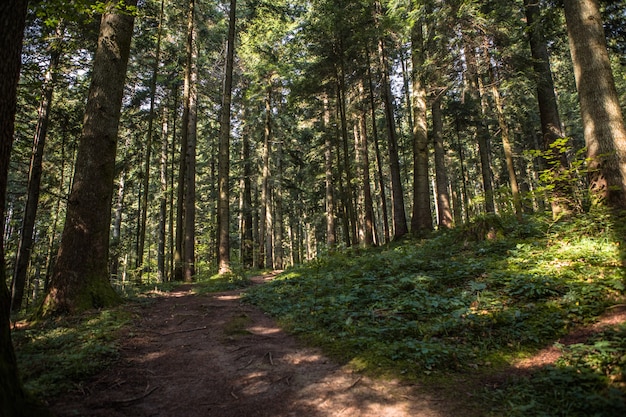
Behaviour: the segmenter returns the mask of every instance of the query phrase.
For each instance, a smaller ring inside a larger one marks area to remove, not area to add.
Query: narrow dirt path
[[[125,333],[121,342],[121,358],[117,363],[82,386],[82,392],[75,392],[50,405],[59,416],[114,416],[249,417],[259,416],[276,417],[318,417],[329,416],[352,417],[425,417],[470,416],[469,410],[463,408],[462,399],[449,402],[426,393],[417,386],[404,384],[397,381],[378,381],[356,373],[327,359],[318,350],[304,347],[278,327],[276,323],[255,307],[240,303],[241,290],[195,296],[191,286],[183,286],[146,307],[139,307],[137,321]],[[259,284],[271,277],[255,277],[254,281]]]

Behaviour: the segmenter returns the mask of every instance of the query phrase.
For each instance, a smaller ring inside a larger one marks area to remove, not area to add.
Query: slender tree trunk
[[[376,111],[373,82],[369,57],[369,52],[368,54],[368,66],[369,98],[372,122],[372,128],[378,178],[378,183],[380,191],[380,197],[381,214],[383,226],[384,239],[384,243],[389,242],[390,238],[390,234],[389,219],[387,207],[384,176],[383,171],[383,165],[382,156],[380,150],[377,124]],[[382,242],[376,242],[379,244]]]
[[[110,285],[108,272],[110,222],[118,127],[134,20],[133,14],[117,10],[114,2],[108,2],[101,23],[97,50],[94,59],[91,85],[85,112],[83,130],[79,144],[72,190],[69,199],[63,235],[49,291],[41,310],[42,314],[63,313],[75,313],[89,308],[106,306],[119,302],[119,297]],[[133,6],[137,3],[130,0],[125,5]]]
[[[433,143],[435,159],[435,167],[436,187],[438,218],[438,227],[441,229],[448,229],[452,227],[454,223],[450,202],[450,197],[448,191],[448,178],[445,163],[445,153],[443,141],[443,119],[441,109],[441,94],[437,94],[432,102],[431,109],[433,124]]]
[[[483,97],[480,90],[480,83],[477,63],[475,54],[470,42],[465,38],[465,61],[467,65],[467,75],[468,87],[467,94],[470,98],[469,102],[474,105],[481,106],[481,111],[475,121],[479,152],[485,203],[485,211],[488,213],[495,213],[495,208],[492,173],[490,165],[489,144],[489,134],[488,129],[484,121],[485,117],[483,109]]]
[[[147,137],[145,147],[146,150],[144,164],[145,162],[143,177],[140,219],[140,223],[136,267],[138,271],[138,279],[141,280],[143,268],[143,261],[145,242],[149,191],[152,148],[155,113],[155,103],[158,74],[159,70],[161,43],[162,27],[164,15],[164,0],[161,0],[161,4],[159,21],[157,29],[157,39],[155,55],[152,70],[152,74],[150,82],[150,104],[149,108]]]
[[[176,161],[176,125],[178,110],[178,101],[179,97],[178,92],[179,86],[177,83],[173,88],[173,94],[174,101],[172,115],[172,136],[170,153],[171,159],[169,185],[169,215],[168,224],[169,234],[168,251],[169,255],[168,278],[169,281],[175,279],[175,259],[176,245],[175,236],[174,195],[175,183]]]
[[[590,184],[590,189],[596,204],[605,205],[617,209],[626,209],[626,128],[610,64],[601,17],[597,0],[564,0],[570,48],[581,110],[587,153]]]
[[[194,35],[192,43],[192,67],[189,100],[189,112],[187,138],[187,153],[185,158],[186,164],[185,173],[186,177],[185,181],[184,214],[185,212],[184,229],[184,246],[183,250],[184,256],[184,281],[191,282],[195,273],[195,216],[196,192],[195,188],[196,166],[197,117],[197,85],[198,69],[196,64],[198,53]]]
[[[277,141],[275,154],[275,170],[273,191],[274,215],[274,230],[273,249],[274,253],[273,262],[273,268],[281,270],[284,268],[284,257],[283,240],[284,232],[282,202],[282,164],[283,142],[282,139]]]
[[[218,159],[219,159],[218,176],[218,209],[217,213],[218,227],[218,266],[220,275],[231,271],[230,262],[230,236],[229,232],[230,218],[229,206],[230,202],[229,184],[230,168],[230,125],[232,90],[233,78],[236,6],[236,0],[230,0],[228,41],[222,99],[222,104],[220,114],[220,125]]]
[[[389,73],[386,54],[382,37],[379,41],[379,53],[380,65],[382,76],[382,85],[381,87],[386,119],[389,147],[389,158],[391,182],[392,206],[392,214],[394,239],[399,239],[408,233],[408,228],[405,209],[399,161],[398,144],[393,109],[392,94],[389,81]]]
[[[574,210],[573,190],[567,174],[569,166],[566,153],[561,146],[555,146],[556,142],[565,137],[562,128],[549,58],[549,54],[540,15],[540,8],[538,0],[524,0],[531,52],[533,60],[533,66],[536,78],[538,103],[543,137],[543,148],[546,160],[554,172],[554,187],[551,192],[551,205],[553,218],[570,215]]]
[[[495,69],[491,66],[491,88],[498,120],[505,158],[513,200],[514,211],[518,221],[523,221],[523,211],[521,198],[514,163],[511,142],[508,125],[506,121],[501,97],[497,85],[498,81],[496,78]]]
[[[184,267],[183,256],[185,237],[184,218],[185,220],[185,185],[187,176],[186,172],[187,164],[186,159],[188,144],[190,100],[192,79],[194,26],[195,6],[195,0],[189,0],[188,10],[187,27],[186,59],[183,90],[183,111],[181,123],[181,145],[180,149],[177,191],[176,230],[174,260],[174,279],[181,282],[184,278]]]
[[[267,93],[265,101],[265,113],[264,142],[262,160],[263,165],[262,170],[261,201],[261,212],[259,222],[259,245],[261,257],[264,263],[265,268],[273,268],[272,237],[272,213],[270,181],[270,164],[271,142],[272,131],[271,126],[271,113],[272,87],[270,83],[267,88]]]
[[[374,219],[373,202],[370,183],[370,171],[367,129],[367,109],[364,84],[362,79],[359,82],[359,112],[358,117],[359,135],[360,141],[357,147],[357,152],[359,156],[361,176],[361,187],[363,199],[363,242],[366,247],[373,245],[374,241],[374,232],[375,228]]]
[[[121,237],[122,218],[124,206],[125,190],[126,170],[122,169],[119,176],[117,195],[117,199],[115,205],[115,210],[114,214],[111,240],[110,247],[111,256],[110,265],[110,275],[113,280],[117,280],[118,278]]]
[[[469,210],[469,201],[467,189],[467,180],[465,170],[464,156],[463,147],[461,141],[461,133],[460,120],[457,114],[455,121],[456,134],[457,140],[457,144],[459,156],[459,160],[461,175],[461,184],[462,198],[465,217],[465,223],[468,224],[470,215]]]
[[[252,168],[251,163],[249,129],[245,126],[242,141],[242,156],[243,174],[241,184],[242,217],[241,226],[241,256],[244,267],[252,267],[254,263],[253,215],[252,200]]]
[[[333,175],[332,135],[330,131],[330,109],[327,95],[325,94],[323,98],[323,102],[324,106],[322,119],[323,123],[324,144],[325,166],[325,196],[326,218],[326,244],[331,248],[336,245],[337,237],[336,238],[335,217],[334,184]]]
[[[346,185],[344,179],[345,165],[343,161],[343,156],[345,154],[342,150],[339,129],[336,130],[335,143],[336,165],[338,169],[337,176],[339,180],[338,183],[338,191],[340,197],[337,202],[337,208],[338,216],[341,221],[341,227],[344,244],[348,247],[351,245],[350,234],[350,222],[346,203],[347,197]]]
[[[349,161],[349,145],[347,116],[346,112],[347,107],[346,100],[345,72],[342,52],[341,64],[337,75],[338,81],[338,93],[337,102],[340,118],[341,134],[343,149],[343,170],[345,174],[345,182],[343,185],[343,192],[342,196],[343,204],[346,210],[346,243],[349,247],[353,243],[357,243],[357,225],[355,205],[354,203],[352,181],[353,177]]]
[[[430,200],[430,194],[428,172],[428,164],[429,154],[428,149],[426,93],[422,73],[424,65],[424,44],[422,24],[418,20],[411,29],[412,77],[412,93],[413,129],[414,171],[413,192],[413,210],[411,223],[412,235],[419,236],[433,230],[433,224]]]
[[[42,172],[43,156],[47,135],[50,111],[52,103],[54,89],[56,82],[56,74],[61,54],[61,46],[64,30],[61,22],[56,29],[56,39],[50,44],[50,61],[47,73],[45,78],[39,110],[37,126],[34,137],[33,148],[30,163],[26,202],[14,272],[12,286],[11,310],[15,312],[21,309],[28,267],[33,249],[33,235],[40,193],[40,187]]]
[[[166,261],[166,234],[167,216],[168,168],[168,155],[169,151],[168,132],[168,109],[166,105],[163,110],[160,162],[160,185],[159,208],[158,242],[157,255],[157,278],[159,282],[164,282],[167,280]]]

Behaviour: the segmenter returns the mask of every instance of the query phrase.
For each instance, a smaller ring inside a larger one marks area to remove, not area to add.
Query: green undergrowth
[[[39,321],[30,327],[13,330],[13,338],[21,376],[27,389],[34,397],[42,399],[50,398],[67,391],[79,388],[82,381],[98,372],[118,358],[118,351],[116,342],[120,329],[130,322],[132,314],[120,308],[87,312],[75,317],[66,317]]]
[[[116,290],[127,303],[116,308],[89,311],[77,316],[61,316],[54,318],[29,322],[28,318],[33,314],[30,310],[15,319],[23,319],[22,324],[13,330],[12,334],[21,376],[26,388],[34,397],[43,399],[50,398],[71,390],[80,390],[81,383],[119,358],[117,342],[121,329],[130,323],[137,308],[145,307],[158,301],[160,296],[181,286],[183,282],[159,282],[146,280],[141,283],[130,281],[115,284]],[[198,274],[195,278],[192,289],[194,293],[200,294],[238,289],[250,285],[249,276],[259,274],[259,271],[247,272],[236,271],[226,275]],[[232,332],[236,332],[239,322],[233,324]]]
[[[592,323],[610,306],[623,302],[624,285],[623,244],[616,236],[624,235],[614,227],[610,215],[597,214],[556,223],[541,217],[527,218],[523,225],[509,219],[496,217],[479,219],[480,227],[468,227],[440,233],[424,241],[406,241],[375,249],[350,249],[330,253],[303,266],[290,269],[265,286],[249,288],[245,299],[273,315],[289,330],[307,341],[323,347],[327,353],[364,371],[424,381],[442,380],[455,375],[493,375],[506,372],[512,361],[550,345],[574,328]],[[624,406],[625,392],[619,376],[626,353],[624,338],[618,338],[607,346],[603,359],[586,359],[604,339],[590,342],[590,348],[577,347],[576,366],[565,359],[533,378],[523,378],[502,388],[482,393],[481,401],[491,402],[494,409],[500,409],[499,415],[612,415],[592,413],[585,409],[585,414],[533,414],[527,409],[516,414],[512,410],[529,406],[528,392],[538,410],[555,400],[545,393],[544,385],[554,385],[554,395],[567,401],[585,403],[587,398],[601,398],[616,411]],[[581,384],[584,389],[577,391],[573,388]]]

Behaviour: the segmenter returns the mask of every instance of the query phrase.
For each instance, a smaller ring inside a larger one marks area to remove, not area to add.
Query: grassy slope
[[[549,345],[575,327],[591,323],[610,306],[623,301],[624,284],[623,253],[610,217],[598,215],[565,223],[552,224],[545,219],[532,218],[522,225],[495,218],[485,218],[465,229],[443,233],[424,241],[407,242],[369,250],[352,249],[329,254],[306,265],[289,270],[269,285],[250,289],[246,298],[278,318],[290,331],[323,348],[336,358],[372,373],[401,376],[426,382],[472,378],[487,379],[506,371],[513,361]],[[622,325],[598,336],[587,344],[567,347],[564,357],[553,367],[537,371],[532,378],[509,379],[504,385],[474,393],[482,404],[490,404],[484,414],[515,416],[617,416],[626,413],[626,392],[622,371],[626,361],[626,326]],[[496,238],[481,241],[476,239],[493,226]]]

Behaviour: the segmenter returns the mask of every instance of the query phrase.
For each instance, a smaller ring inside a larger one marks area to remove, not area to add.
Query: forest
[[[607,0],[228,0],[100,0],[45,1],[5,0],[0,7],[0,181],[3,234],[0,253],[0,416],[46,415],[56,400],[119,360],[123,335],[143,315],[135,309],[156,308],[162,295],[190,287],[198,298],[229,290],[241,295],[243,304],[264,310],[301,343],[321,348],[327,356],[368,378],[398,378],[450,399],[451,408],[438,410],[440,416],[619,416],[626,414],[626,273],[626,3]],[[523,365],[552,345],[559,358],[525,371]],[[472,391],[470,398],[452,400],[458,390]],[[226,396],[240,401],[234,387]],[[249,277],[266,277],[261,286]],[[453,406],[467,403],[462,415]]]

